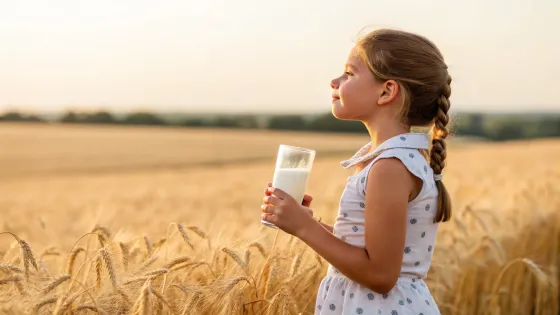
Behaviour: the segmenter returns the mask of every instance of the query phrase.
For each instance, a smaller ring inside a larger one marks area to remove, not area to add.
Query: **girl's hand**
[[[313,212],[310,208],[313,198],[311,195],[305,194],[303,199],[302,204],[310,214],[312,216],[313,216]],[[265,196],[271,196],[271,194],[268,188],[266,189],[265,190]],[[272,184],[270,181],[268,184],[269,189],[271,186],[272,188]]]
[[[262,211],[262,220],[273,224],[284,231],[297,237],[312,224],[316,222],[313,218],[311,209],[308,208],[298,202],[285,192],[277,188],[269,187],[267,190],[267,194],[263,199],[263,203],[261,207]],[[310,203],[309,197],[307,202]]]

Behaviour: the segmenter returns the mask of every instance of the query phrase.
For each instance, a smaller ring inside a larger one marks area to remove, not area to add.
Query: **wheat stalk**
[[[121,283],[123,285],[127,285],[139,282],[144,282],[150,279],[152,277],[148,276],[136,276],[138,277],[133,277],[126,280]]]
[[[221,250],[224,252],[236,262],[243,270],[247,271],[248,267],[248,265],[232,250],[226,247]]]
[[[189,311],[196,310],[196,306],[199,301],[201,296],[202,296],[202,293],[198,291],[199,292],[195,292],[192,297],[188,304],[186,305],[182,314],[182,315],[186,315],[188,314],[187,312]]]
[[[145,276],[153,278],[157,277],[161,275],[167,274],[169,271],[169,269],[165,268],[161,268],[163,269],[157,269],[149,272],[143,275]]]
[[[197,287],[190,285],[184,285],[174,284],[169,287],[175,287],[179,289],[184,293],[186,294],[191,293],[199,292],[200,288],[201,287]]]
[[[109,229],[105,227],[98,224],[92,229],[91,233],[103,234],[106,239],[110,239],[111,237],[111,233]],[[99,232],[101,233],[96,233]]]
[[[122,262],[125,272],[128,268],[129,258],[129,246],[122,242],[119,242],[119,246],[121,250],[122,258]]]
[[[123,289],[118,288],[116,291],[123,299],[127,304],[128,305],[132,305],[132,302],[128,296],[124,291]]]
[[[72,275],[73,273],[73,268],[77,255],[81,252],[86,252],[85,248],[81,247],[76,247],[71,251],[69,256],[68,259],[66,269],[66,274]]]
[[[144,236],[143,238],[144,242],[147,252],[147,257],[151,256],[153,249],[152,243],[148,237],[149,236]]]
[[[136,257],[140,254],[141,250],[137,247],[130,252],[128,256],[128,260],[127,265],[130,261],[134,261]]]
[[[190,240],[184,227],[182,224],[177,224],[177,228],[184,241],[190,248],[194,250],[194,247]]]
[[[273,251],[276,246],[278,240],[279,234],[279,230],[277,230],[275,234],[275,235],[271,250],[270,251],[265,262],[265,267],[261,272],[261,274],[258,279],[256,286],[259,287],[260,281],[263,277],[265,270],[266,266],[269,264],[271,256]]]
[[[209,271],[211,272],[214,277],[215,278],[216,278],[216,274],[215,273],[212,269],[210,265],[206,262],[192,262],[181,265],[176,266],[171,270],[175,271],[183,269],[190,267],[195,268],[202,265],[206,265],[207,266]]]
[[[137,271],[137,273],[140,273],[147,269],[149,267],[156,262],[159,257],[156,255],[153,256],[142,264],[141,266]]]
[[[152,246],[155,248],[159,248],[164,244],[165,244],[167,240],[166,238],[163,238],[159,240]]]
[[[296,255],[296,256],[293,261],[290,270],[290,278],[293,278],[296,274],[298,270],[302,260],[302,255],[300,254],[301,255]]]
[[[254,242],[249,245],[249,248],[257,248],[257,249],[261,254],[263,257],[267,257],[266,250],[265,250],[263,245],[258,242]]]
[[[251,259],[251,253],[250,249],[248,249],[245,251],[244,260],[245,264],[248,266],[250,265]]]
[[[20,274],[24,272],[18,267],[13,265],[7,264],[0,264],[0,271],[7,273],[16,273]]]
[[[101,313],[97,307],[93,305],[91,305],[83,304],[79,306],[74,310],[76,313],[80,313],[81,311],[88,310],[98,313],[98,314]]]
[[[270,302],[268,306],[267,315],[278,314],[286,315],[289,314],[293,314],[294,310],[297,311],[297,306],[293,302],[289,295],[282,287],[274,296]],[[278,308],[282,309],[278,312]],[[281,300],[283,303],[280,305]]]
[[[137,299],[137,303],[139,307],[139,314],[143,315],[147,315],[150,314],[150,299],[151,287],[149,281],[147,281],[143,286],[141,290],[141,293],[138,300]]]
[[[58,299],[58,297],[54,296],[52,297],[46,298],[34,305],[33,310],[33,314],[38,314],[42,308],[48,305],[56,303]]]
[[[491,299],[489,302],[489,307],[487,310],[488,313],[491,309],[490,307],[493,301],[492,297],[494,297],[498,291],[499,285],[500,285],[505,274],[511,267],[517,264],[521,263],[528,267],[528,268],[532,273],[538,281],[538,285],[543,283],[548,284],[547,276],[534,262],[526,258],[516,258],[511,261],[501,269],[498,275],[493,287],[490,295]],[[537,309],[535,314],[539,314],[539,310]]]
[[[101,247],[105,247],[105,244],[108,243],[108,242],[111,237],[111,232],[105,227],[98,225],[97,225],[92,229],[91,233],[92,233],[96,234]]]
[[[202,238],[206,238],[207,236],[205,232],[203,230],[196,226],[190,226],[187,228],[196,234],[200,237]]]
[[[294,274],[294,276],[292,276],[284,281],[283,284],[289,284],[295,281],[296,285],[300,283],[298,280],[307,275],[313,270],[317,268],[316,266],[310,266],[298,274]],[[313,281],[309,281],[312,283],[315,283],[314,278]]]
[[[179,257],[166,264],[165,267],[166,269],[170,269],[177,265],[181,264],[190,260],[191,260],[191,257],[189,256],[183,256]]]
[[[39,256],[42,261],[44,257],[49,256],[60,256],[60,252],[58,251],[57,251],[56,247],[50,247],[42,252],[40,256]]]
[[[113,288],[117,288],[117,282],[116,271],[115,271],[111,257],[107,250],[103,248],[99,251],[101,252],[101,256],[105,264],[105,266],[108,272]]]
[[[22,296],[23,294],[24,296],[24,291],[22,283],[22,278],[19,276],[11,276],[4,278],[0,279],[0,285],[4,285],[9,283],[13,283],[16,287]]]
[[[268,294],[271,290],[274,282],[273,280],[276,275],[276,266],[272,265],[271,267],[269,264],[268,269],[265,278],[264,284],[265,290],[263,296],[264,299],[266,299],[268,295]]]
[[[68,298],[68,297],[69,296],[65,295],[57,302],[57,304],[53,313],[56,314],[60,313],[61,314],[65,314],[67,310],[71,309],[71,307],[74,302],[82,293],[77,293],[75,294]]]
[[[36,271],[38,271],[38,267],[32,251],[30,246],[26,241],[22,240],[18,240],[21,249],[24,265],[24,270],[25,278],[29,280],[29,271],[31,265]]]
[[[230,291],[239,283],[243,281],[247,282],[250,286],[251,284],[250,280],[246,277],[242,276],[231,279],[227,282],[226,291]]]
[[[65,303],[64,303],[66,299],[67,295],[66,294],[61,296],[57,299],[52,315],[64,314],[65,308],[63,307],[70,305]]]
[[[98,255],[95,262],[96,278],[96,287],[99,289],[101,287],[102,281],[102,257]]]
[[[43,290],[43,294],[45,294],[53,290],[60,285],[71,278],[71,276],[69,275],[63,275],[57,278],[46,286]]]
[[[155,290],[151,290],[151,293],[160,301],[169,309],[170,313],[174,314],[176,313],[174,309],[172,307],[167,301],[162,294],[158,292]]]

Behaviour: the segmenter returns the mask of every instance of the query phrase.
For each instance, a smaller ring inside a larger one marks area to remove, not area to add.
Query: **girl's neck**
[[[386,121],[368,122],[363,122],[369,133],[371,140],[372,146],[372,150],[378,146],[385,141],[391,138],[401,134],[410,132],[410,127],[396,122],[391,120]]]

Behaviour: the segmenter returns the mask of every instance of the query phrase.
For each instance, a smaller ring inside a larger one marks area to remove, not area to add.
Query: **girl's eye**
[[[350,72],[346,71],[345,73],[347,76],[351,76],[354,75]]]

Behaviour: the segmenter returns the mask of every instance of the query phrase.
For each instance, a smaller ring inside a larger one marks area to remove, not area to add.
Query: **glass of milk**
[[[315,157],[316,151],[309,149],[286,145],[280,145],[277,156],[276,166],[272,183],[272,186],[281,189],[290,195],[301,204],[304,197],[309,176]],[[261,223],[272,228],[277,228],[276,226],[268,222],[261,220]]]

